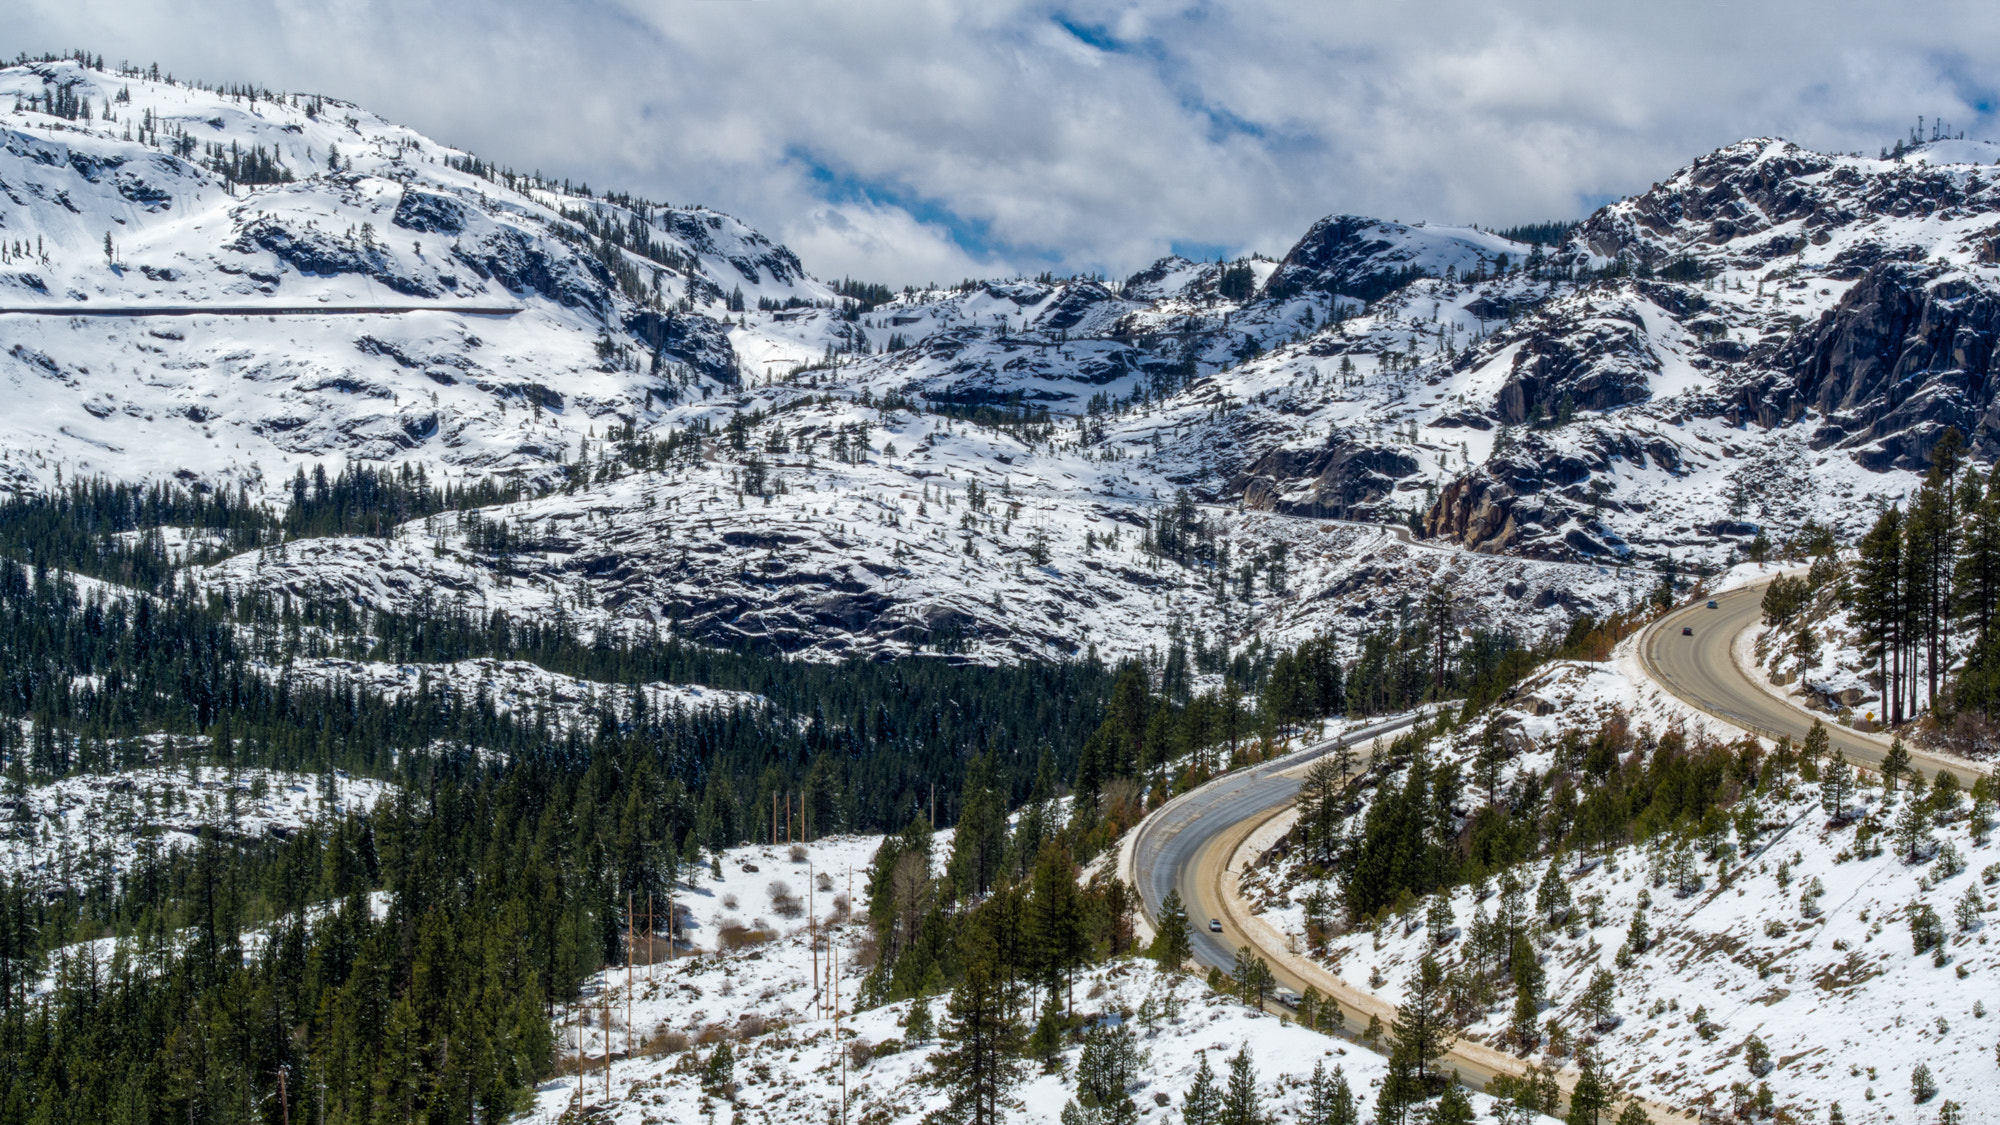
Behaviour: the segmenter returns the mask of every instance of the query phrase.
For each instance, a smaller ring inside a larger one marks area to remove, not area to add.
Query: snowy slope
[[[1093,647],[1105,658],[1165,651],[1172,625],[1189,645],[1291,644],[1331,631],[1352,642],[1363,629],[1393,622],[1403,594],[1440,580],[1462,594],[1464,625],[1509,626],[1525,637],[1564,627],[1574,611],[1611,612],[1642,596],[1644,580],[1612,568],[1491,557],[1404,543],[1385,529],[1229,509],[1195,509],[1202,526],[1240,562],[1283,554],[1281,586],[1267,565],[1247,593],[1236,582],[1219,595],[1208,564],[1175,561],[1142,549],[1167,509],[1124,465],[905,412],[799,399],[750,429],[744,454],[712,441],[700,462],[629,472],[576,491],[485,510],[472,517],[442,515],[405,524],[394,539],[312,539],[249,553],[202,571],[204,583],[345,600],[370,608],[494,611],[544,618],[560,613],[583,627],[643,630],[673,626],[701,636],[760,642],[821,657],[939,652],[982,660],[1079,655]],[[499,553],[479,546],[482,528],[507,528],[512,547]],[[739,491],[753,455],[764,480],[761,493]],[[835,442],[860,452],[829,460]]]
[[[1983,982],[2000,968],[1987,938],[2000,878],[2000,853],[1972,833],[1963,802],[1956,817],[1934,827],[1920,862],[1906,862],[1887,835],[1883,855],[1862,853],[1854,825],[1828,824],[1817,783],[1797,781],[1757,800],[1757,835],[1746,842],[1727,829],[1722,853],[1676,845],[1668,835],[1601,854],[1566,854],[1558,867],[1574,903],[1574,915],[1537,941],[1550,1005],[1538,1019],[1562,1028],[1568,1046],[1594,1038],[1620,1083],[1661,1104],[1701,1105],[1724,1117],[1737,1111],[1741,1093],[1767,1082],[1779,1108],[1797,1121],[1821,1120],[1836,1101],[1850,1122],[1930,1121],[1947,1098],[1974,1112],[2000,1097],[1988,1025],[1994,991]],[[1549,773],[1565,730],[1592,732],[1619,714],[1641,738],[1678,727],[1697,738],[1708,731],[1677,702],[1653,697],[1621,666],[1562,663],[1523,685],[1514,705],[1495,714],[1508,754],[1498,785],[1504,791]],[[1394,1002],[1426,951],[1452,967],[1466,959],[1465,931],[1477,912],[1491,918],[1499,909],[1496,872],[1483,898],[1466,886],[1451,894],[1454,929],[1442,939],[1423,924],[1428,901],[1374,933],[1359,928],[1330,938],[1320,960],[1351,982],[1383,980],[1376,993]],[[1294,861],[1263,862],[1244,885],[1269,921],[1305,944],[1304,899],[1319,885]],[[1945,966],[1913,953],[1907,917],[1916,904],[1930,905],[1945,929]],[[1614,970],[1616,1026],[1592,1026],[1576,1006],[1596,970]],[[1864,784],[1853,805],[1873,826],[1887,831],[1910,798],[1885,794]],[[1430,761],[1471,763],[1481,732],[1477,725],[1431,746]],[[1652,942],[1626,965],[1617,956],[1644,895]],[[1504,1001],[1469,1023],[1467,1036],[1505,1041],[1511,1010]],[[1924,1106],[1913,1105],[1910,1073],[1920,1063],[1929,1066],[1940,1092]],[[1548,867],[1545,860],[1512,871],[1532,902]],[[1768,1049],[1773,1067],[1752,1069],[1746,1049],[1753,1036]],[[1562,1066],[1562,1040],[1545,1035],[1534,1051]],[[1690,880],[1676,874],[1683,851]]]
[[[15,407],[0,424],[0,480],[17,487],[47,486],[57,471],[274,488],[310,460],[415,460],[451,474],[546,470],[591,429],[733,383],[738,367],[719,317],[731,292],[749,301],[829,298],[790,254],[730,217],[702,209],[604,200],[492,168],[353,106],[313,96],[249,96],[54,63],[0,68],[0,307],[60,314],[142,307],[187,315],[138,317],[0,314],[0,373]],[[89,119],[47,113],[63,97],[91,107]]]
[[[81,773],[48,783],[5,787],[0,800],[0,873],[49,890],[94,886],[114,887],[143,857],[192,848],[205,833],[231,839],[287,838],[315,819],[367,812],[391,789],[382,782],[336,772],[323,776],[257,768],[234,770],[201,764],[191,752],[185,766],[157,765],[111,774]],[[152,760],[177,757],[204,744],[205,739],[149,740]]]
[[[772,921],[765,884],[786,881],[801,894],[808,868],[834,876],[810,918],[783,920],[727,951],[702,938],[698,955],[658,963],[605,971],[586,986],[584,1001],[554,1020],[566,1075],[542,1084],[534,1112],[553,1120],[575,1104],[610,1122],[697,1121],[713,1116],[816,1125],[839,1113],[844,1076],[850,1120],[915,1125],[945,1102],[944,1092],[918,1081],[941,1044],[906,1042],[907,1001],[855,1012],[853,999],[867,972],[861,954],[866,928],[832,900],[844,892],[847,869],[866,866],[881,838],[840,837],[812,843],[803,862],[792,861],[785,847],[732,848],[718,857],[725,876],[719,883],[702,874],[688,888],[698,921],[726,912],[716,906],[730,899]],[[1260,1100],[1273,1123],[1300,1120],[1305,1082],[1315,1064],[1342,1069],[1366,1114],[1387,1068],[1385,1059],[1349,1041],[1330,1038],[1212,993],[1195,980],[1128,960],[1090,969],[1076,980],[1077,1012],[1086,1020],[1134,1021],[1146,1062],[1133,1095],[1144,1120],[1174,1121],[1203,1054],[1218,1077],[1226,1077],[1228,1056],[1247,1048],[1258,1074]],[[1012,1092],[1019,1104],[1006,1115],[1009,1122],[1053,1122],[1076,1095],[1074,1074],[1081,1047],[1069,1047],[1061,1075],[1030,1075]],[[736,1054],[733,1089],[727,1097],[703,1092],[700,1066],[724,1040]],[[830,1013],[836,981],[841,1012],[837,1037]],[[1482,1116],[1495,1111],[1492,1099],[1472,1096]],[[943,999],[930,1002],[934,1021],[944,1018]],[[817,955],[807,931],[820,932]]]

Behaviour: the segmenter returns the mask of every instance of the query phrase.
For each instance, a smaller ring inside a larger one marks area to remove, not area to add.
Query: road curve
[[[1731,649],[1740,633],[1759,624],[1765,583],[1715,595],[1715,609],[1708,609],[1706,600],[1667,614],[1640,633],[1635,648],[1643,672],[1663,689],[1692,706],[1741,729],[1771,739],[1789,735],[1795,743],[1803,739],[1816,717],[1761,688],[1735,661]],[[1850,760],[1878,768],[1890,743],[1828,721],[1829,749],[1841,751]],[[1912,765],[1934,776],[1940,769],[1954,773],[1966,785],[1984,774],[1974,766],[1911,748]]]
[[[1232,971],[1237,948],[1246,946],[1266,960],[1278,985],[1302,994],[1309,985],[1341,1006],[1350,1031],[1357,1033],[1376,1015],[1386,1027],[1395,1017],[1395,1007],[1291,950],[1287,941],[1266,924],[1252,918],[1240,899],[1230,861],[1255,830],[1293,804],[1306,764],[1342,745],[1359,745],[1413,726],[1422,716],[1410,715],[1358,729],[1278,759],[1226,775],[1161,807],[1139,826],[1133,845],[1133,874],[1147,915],[1155,919],[1168,892],[1177,889],[1188,914],[1193,959],[1199,964]],[[1524,1074],[1527,1062],[1503,1051],[1460,1038],[1439,1064],[1480,1090],[1497,1074]],[[1666,1106],[1648,1105],[1654,1122],[1692,1120]],[[1220,933],[1209,930],[1211,918],[1221,924]]]

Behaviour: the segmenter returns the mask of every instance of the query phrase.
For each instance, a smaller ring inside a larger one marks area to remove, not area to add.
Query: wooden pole
[[[841,1108],[840,1117],[842,1125],[846,1123],[847,1090],[846,1059],[846,1051],[840,1039],[839,1030],[840,1011],[838,992],[837,950],[831,941],[829,947],[829,957],[833,979],[833,996],[834,1044],[839,1060],[841,1071]]]
[[[634,933],[633,894],[628,890],[627,929],[627,1022],[626,1037],[628,1058],[631,1053],[632,1044],[634,952]]]
[[[281,1105],[283,1113],[283,1125],[289,1125],[289,1106],[285,1071],[281,1066],[278,1071],[278,1080]]]
[[[606,986],[601,993],[601,1022],[604,1044],[604,1084],[605,1096],[607,1103],[611,1095],[611,1066],[609,989],[607,979]]]
[[[653,910],[653,896],[649,890],[648,897],[648,955],[649,981],[653,976],[653,968],[656,958],[653,945],[657,933]]]
[[[778,798],[777,791],[772,791],[771,818],[771,839],[774,848],[777,842],[778,824],[777,802]]]

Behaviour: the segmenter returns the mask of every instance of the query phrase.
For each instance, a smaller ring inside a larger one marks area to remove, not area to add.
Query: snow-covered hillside
[[[762,846],[729,849],[717,857],[724,879],[698,876],[690,889],[698,953],[656,963],[606,971],[588,983],[583,1001],[555,1019],[565,1075],[541,1085],[534,1111],[550,1120],[578,1107],[600,1120],[630,1124],[736,1118],[815,1125],[839,1115],[844,1091],[849,1120],[915,1125],[944,1104],[949,1092],[919,1081],[944,1043],[909,1040],[909,1000],[856,1011],[854,999],[866,975],[866,924],[852,918],[846,871],[865,867],[881,838],[841,837],[791,849]],[[1299,1121],[1312,1068],[1340,1069],[1366,1116],[1388,1067],[1385,1058],[1350,1041],[1328,1037],[1212,992],[1194,978],[1160,972],[1146,961],[1116,961],[1078,974],[1077,1013],[1085,1022],[1131,1025],[1145,1060],[1131,1093],[1143,1120],[1176,1121],[1203,1057],[1219,1081],[1226,1078],[1229,1057],[1247,1050],[1257,1074],[1258,1097],[1271,1122]],[[1078,1095],[1074,1076],[1082,1047],[1073,1043],[1063,1054],[1063,1074],[1029,1074],[1012,1092],[1019,1104],[1005,1118],[1020,1123],[1055,1121]],[[769,893],[782,884],[792,900],[805,897],[809,866],[815,876],[831,875],[809,917],[783,918]],[[727,942],[703,935],[714,920],[738,919]],[[725,1082],[710,1064],[724,1043],[734,1058]],[[1471,1096],[1482,1116],[1497,1112],[1492,1098]],[[929,1001],[933,1020],[943,1020],[944,1000]],[[842,1018],[832,1019],[836,990]],[[1522,1125],[1544,1119],[1516,1114]]]
[[[1991,976],[2000,969],[1986,933],[2000,899],[2000,858],[1968,799],[1912,828],[1910,787],[1892,796],[1870,774],[1845,802],[1846,820],[1829,818],[1822,783],[1793,774],[1737,802],[1699,831],[1687,826],[1607,850],[1583,848],[1497,871],[1441,896],[1426,897],[1373,927],[1340,918],[1341,881],[1313,877],[1301,848],[1266,850],[1242,885],[1267,920],[1306,949],[1309,907],[1326,938],[1316,958],[1347,980],[1398,1002],[1419,960],[1429,952],[1469,982],[1492,965],[1476,936],[1554,901],[1560,914],[1529,927],[1543,980],[1534,1041],[1520,1045],[1511,986],[1458,992],[1467,1037],[1516,1047],[1560,1067],[1580,1043],[1594,1042],[1620,1083],[1658,1104],[1699,1105],[1718,1115],[1821,1121],[1838,1102],[1849,1122],[1931,1121],[1946,1100],[1971,1113],[2000,1097],[1990,1032]],[[1622,666],[1563,663],[1524,684],[1510,707],[1429,746],[1424,759],[1433,769],[1456,764],[1468,789],[1451,815],[1467,831],[1489,783],[1505,803],[1563,784],[1600,730],[1623,731],[1641,761],[1667,736],[1712,737],[1684,708],[1638,689]],[[1390,764],[1355,791],[1354,826],[1371,800],[1405,771]],[[1587,994],[1600,971],[1614,982],[1607,1010]],[[1497,773],[1480,773],[1482,741],[1499,748]],[[1935,1087],[1921,1098],[1913,1090],[1913,1072],[1922,1065]],[[1288,820],[1248,846],[1269,849]]]
[[[153,766],[114,773],[81,773],[43,784],[7,783],[0,792],[0,874],[46,890],[98,886],[111,889],[144,857],[193,847],[205,833],[230,841],[288,837],[317,818],[366,813],[389,789],[384,783],[335,771],[320,776],[259,768],[229,769],[200,761],[198,754],[207,740],[151,740],[151,758],[188,753],[186,766]]]
[[[61,62],[0,68],[0,324],[7,338],[0,366],[14,408],[0,424],[0,476],[13,488],[46,486],[57,472],[275,488],[309,461],[414,460],[454,474],[545,470],[595,424],[641,418],[679,398],[701,398],[736,380],[738,364],[720,318],[732,293],[747,302],[828,299],[787,251],[717,211],[599,198],[582,188],[509,175],[351,105],[316,96],[218,91]],[[176,315],[106,315],[137,308]]]
[[[613,452],[601,484],[514,504],[409,522],[392,538],[307,539],[236,557],[201,573],[211,588],[281,591],[381,609],[465,610],[642,630],[671,624],[702,636],[758,642],[826,657],[946,652],[986,660],[1077,656],[1094,647],[1104,658],[1165,651],[1173,627],[1188,646],[1290,645],[1332,631],[1351,641],[1364,629],[1395,622],[1407,596],[1441,582],[1461,596],[1463,627],[1511,628],[1525,640],[1564,627],[1576,612],[1610,613],[1639,599],[1648,579],[1618,568],[1491,557],[1406,542],[1392,529],[1230,509],[1189,507],[1186,548],[1163,552],[1156,544],[1178,516],[1120,461],[1100,461],[1058,439],[1035,442],[924,415],[772,393],[744,404],[766,417],[746,432],[743,452],[712,439],[694,461],[634,471]]]

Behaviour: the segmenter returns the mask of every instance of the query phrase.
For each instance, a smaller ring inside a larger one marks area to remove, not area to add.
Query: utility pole
[[[816,1008],[822,1006],[819,985],[820,981],[816,921],[816,890],[813,879],[813,869],[809,860],[808,867],[808,907],[809,948],[811,957],[813,979],[815,983],[814,996]]]
[[[841,1012],[839,1007],[837,957],[837,949],[830,941],[829,946],[829,957],[833,978],[833,1006],[834,1033],[833,1042],[839,1061],[841,1077],[841,1092],[840,1115],[841,1125],[846,1125],[847,1091],[847,1055],[839,1033]]]
[[[632,892],[628,891],[627,928],[627,1021],[626,1036],[628,1058],[631,1054],[633,1029],[634,932],[633,899]]]

